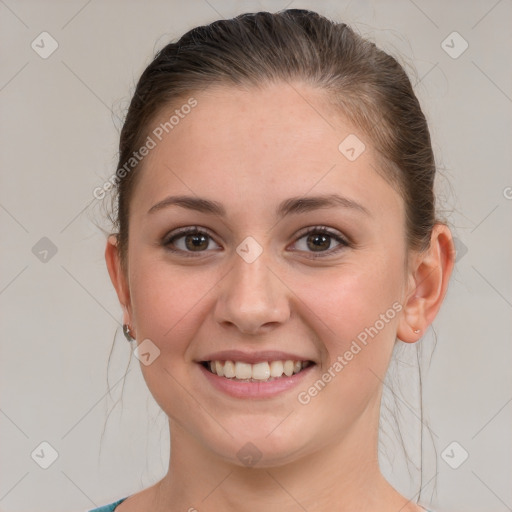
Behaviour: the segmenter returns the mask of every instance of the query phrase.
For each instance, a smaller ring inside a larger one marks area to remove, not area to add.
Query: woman
[[[307,10],[289,10],[278,13],[248,14],[196,28],[162,49],[140,78],[121,134],[119,167],[113,180],[117,187],[116,232],[107,239],[106,262],[123,311],[125,336],[134,343],[148,389],[169,419],[171,446],[168,474],[154,486],[97,510],[122,512],[147,511],[358,510],[389,512],[426,510],[397,492],[380,473],[377,450],[382,385],[395,343],[417,343],[440,309],[455,260],[449,227],[436,219],[433,188],[435,165],[427,123],[404,70],[394,59],[346,27]]]

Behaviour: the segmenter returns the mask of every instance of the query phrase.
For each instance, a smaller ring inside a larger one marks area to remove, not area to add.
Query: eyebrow
[[[328,195],[301,197],[293,197],[281,202],[276,211],[276,216],[283,217],[290,214],[295,214],[306,213],[318,209],[340,207],[357,211],[365,214],[371,216],[369,210],[359,203],[351,199],[335,194]],[[192,196],[170,196],[155,204],[148,210],[148,214],[173,206],[177,206],[191,210],[209,214],[214,214],[222,217],[226,217],[226,211],[222,204],[216,201],[206,199]]]

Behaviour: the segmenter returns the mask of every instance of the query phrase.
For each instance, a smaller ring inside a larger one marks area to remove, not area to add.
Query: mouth
[[[244,361],[221,360],[201,361],[200,363],[209,373],[229,380],[233,382],[256,383],[263,383],[277,381],[289,378],[302,372],[315,364],[312,360],[295,360],[287,359],[285,360],[262,361],[254,363],[242,362]]]

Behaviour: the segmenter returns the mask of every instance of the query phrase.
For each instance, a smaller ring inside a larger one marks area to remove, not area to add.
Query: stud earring
[[[415,334],[419,334],[421,331],[421,329],[413,329],[413,331]]]
[[[135,340],[136,339],[132,337],[130,327],[126,324],[124,324],[123,327],[123,332],[127,340],[127,341],[131,342]]]

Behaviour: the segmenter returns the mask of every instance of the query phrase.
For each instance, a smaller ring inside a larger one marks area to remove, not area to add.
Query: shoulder
[[[89,511],[87,512],[113,512],[118,505],[123,502],[126,498],[123,498],[113,503],[96,508]]]

